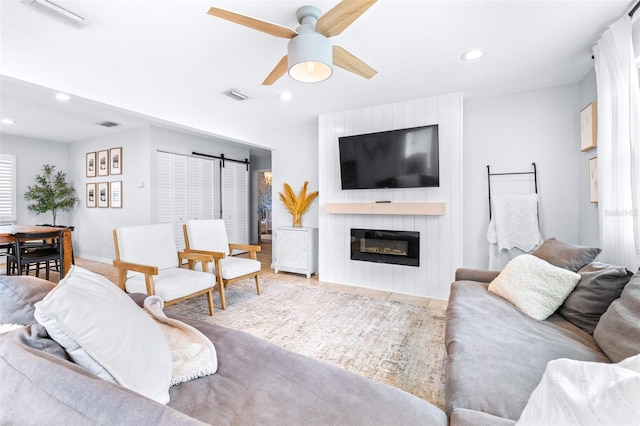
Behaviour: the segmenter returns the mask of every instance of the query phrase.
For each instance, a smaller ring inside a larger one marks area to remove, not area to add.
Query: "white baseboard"
[[[103,258],[95,256],[87,255],[80,253],[74,253],[75,257],[83,259],[88,260],[99,262],[111,265],[113,264],[113,259],[109,258]]]

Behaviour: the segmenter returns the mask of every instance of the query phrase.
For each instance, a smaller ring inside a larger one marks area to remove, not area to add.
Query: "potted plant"
[[[55,172],[55,166],[46,164],[42,168],[42,174],[38,174],[35,179],[36,184],[32,186],[28,186],[28,191],[24,194],[25,200],[34,202],[27,206],[28,210],[41,214],[51,211],[52,215],[53,225],[56,226],[57,211],[69,211],[74,207],[78,199],[75,195],[75,190],[66,180],[67,174],[61,171]]]

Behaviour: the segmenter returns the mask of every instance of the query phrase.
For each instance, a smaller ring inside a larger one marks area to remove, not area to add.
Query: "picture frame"
[[[97,190],[96,194],[97,198],[97,208],[109,208],[109,182],[98,182],[97,185]]]
[[[109,169],[110,175],[122,175],[122,147],[118,147],[116,148],[111,148],[109,155],[109,165],[110,163]]]
[[[86,177],[96,177],[96,152],[90,152],[86,154]]]
[[[597,203],[598,201],[597,175],[597,157],[594,157],[589,160],[589,174],[590,196],[590,203]]]
[[[109,150],[102,150],[97,152],[97,161],[96,165],[97,169],[97,176],[109,176]]]
[[[122,181],[110,181],[110,208],[122,208]]]
[[[580,113],[580,131],[581,151],[584,152],[596,148],[597,144],[597,102],[592,102],[583,109]]]
[[[97,206],[96,199],[96,183],[87,183],[86,186],[86,207],[89,208],[94,208]],[[95,167],[95,163],[94,161],[94,165]]]

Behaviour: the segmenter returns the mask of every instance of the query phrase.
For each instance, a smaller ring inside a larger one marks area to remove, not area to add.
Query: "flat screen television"
[[[343,190],[360,189],[401,188],[439,187],[439,153],[438,124],[419,127],[350,136],[339,137],[339,146],[341,185]]]

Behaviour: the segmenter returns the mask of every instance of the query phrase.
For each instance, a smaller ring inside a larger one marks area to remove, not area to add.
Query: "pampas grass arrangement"
[[[302,227],[302,222],[301,220],[302,216],[308,209],[313,200],[318,196],[318,191],[307,194],[308,183],[306,180],[297,196],[292,189],[287,183],[284,183],[284,192],[279,192],[280,199],[286,208],[293,216],[293,227]]]

